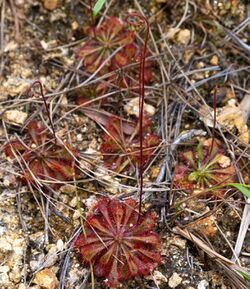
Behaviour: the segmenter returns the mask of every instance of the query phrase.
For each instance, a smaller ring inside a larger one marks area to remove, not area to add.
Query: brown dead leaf
[[[236,106],[235,102],[234,100],[230,100],[227,105],[221,108],[217,108],[216,115],[217,121],[221,126],[223,130],[228,130],[232,132],[235,128],[237,130],[237,134],[239,138],[240,142],[242,142],[248,144],[249,142],[249,130],[244,120],[243,116],[243,112],[240,107]],[[201,114],[201,118],[206,125],[210,127],[213,127],[213,109],[210,107],[203,105],[199,110]]]
[[[114,118],[119,119],[122,123],[123,130],[125,134],[132,135],[130,134],[134,133],[135,127],[132,122],[127,121],[123,119],[116,115],[114,115],[103,110],[99,110],[88,108],[81,108],[81,111],[88,117],[99,124],[106,127],[111,118],[116,119]]]
[[[191,228],[200,233],[203,235],[208,236],[206,237],[211,238],[215,236],[218,230],[216,226],[215,225],[215,217],[212,215],[209,216],[204,218],[197,221],[191,223],[188,227]]]

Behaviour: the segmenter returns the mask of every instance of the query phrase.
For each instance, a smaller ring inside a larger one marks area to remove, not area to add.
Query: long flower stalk
[[[139,81],[139,96],[140,94],[139,103],[139,128],[140,144],[140,148],[139,171],[139,181],[140,185],[139,198],[139,213],[141,213],[142,204],[143,182],[143,174],[144,170],[143,165],[143,116],[144,105],[145,89],[145,62],[147,46],[148,41],[149,37],[149,23],[148,21],[143,15],[135,13],[132,13],[127,16],[125,20],[128,24],[135,27],[139,27],[143,25],[146,29],[145,39],[144,40],[144,44],[140,54]]]

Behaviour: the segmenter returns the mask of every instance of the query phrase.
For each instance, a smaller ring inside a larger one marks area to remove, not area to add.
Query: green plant
[[[175,168],[175,173],[174,182],[177,187],[184,189],[191,192],[195,190],[199,190],[209,188],[223,184],[228,184],[234,181],[236,176],[235,168],[231,161],[229,157],[225,156],[225,153],[221,144],[218,140],[207,139],[207,140],[198,143],[196,149],[192,150],[187,150],[182,153],[180,153],[178,162]]]
[[[93,15],[96,16],[98,16],[96,15],[100,12],[106,1],[107,0],[97,0],[93,8]]]
[[[227,185],[227,186],[231,186],[237,189],[243,194],[247,197],[250,198],[250,190],[247,188],[250,188],[250,186],[248,185],[246,185],[238,183],[230,183],[228,184]]]

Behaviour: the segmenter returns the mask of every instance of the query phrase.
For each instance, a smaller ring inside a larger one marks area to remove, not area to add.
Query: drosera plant
[[[137,96],[139,92],[139,73],[138,66],[140,62],[140,50],[139,46],[134,43],[127,45],[121,51],[117,52],[114,56],[111,66],[109,67],[109,71],[117,71],[110,75],[107,79],[102,82],[94,83],[86,87],[79,88],[76,92],[76,103],[79,105],[103,95],[111,90],[123,91],[128,95],[133,94]],[[148,61],[145,63],[144,74],[144,83],[148,84],[152,81],[153,77],[152,67],[153,65],[153,61]],[[111,99],[107,97],[96,103],[102,105],[106,104]],[[145,55],[150,56],[149,51],[147,50]]]
[[[72,180],[72,176],[76,173],[74,157],[78,157],[76,151],[66,144],[51,143],[51,135],[41,123],[34,120],[29,123],[26,128],[27,134],[23,141],[19,140],[15,140],[8,143],[5,147],[5,154],[11,158],[20,157],[20,163],[23,169],[23,175],[22,179],[30,184],[35,185],[43,183],[46,187],[50,187],[54,189],[58,188],[63,182]]]
[[[190,192],[198,191],[211,188],[215,186],[223,185],[231,183],[235,181],[236,177],[236,173],[235,168],[230,158],[225,155],[225,151],[220,141],[219,140],[210,138],[198,143],[198,145],[193,149],[188,149],[183,152],[179,154],[179,159],[175,169],[174,184],[178,187]],[[215,190],[221,192],[223,190]]]
[[[112,75],[108,80],[111,81],[117,86],[121,89],[127,89],[129,92],[132,91],[139,94],[139,86],[140,68],[138,71],[138,64],[140,64],[141,53],[141,49],[137,44],[133,43],[133,44],[126,46],[124,50],[118,53],[114,56],[115,60],[112,67],[112,70],[120,69],[120,72]],[[153,75],[152,69],[153,65],[153,61],[146,61],[144,68],[144,84],[148,84],[152,81]],[[146,49],[145,56],[150,56],[150,52]]]
[[[75,242],[75,247],[79,249],[81,257],[83,262],[89,264],[93,271],[96,277],[104,278],[107,286],[111,288],[117,288],[120,282],[124,281],[136,276],[145,276],[150,274],[161,261],[160,254],[160,236],[154,232],[157,218],[155,213],[150,212],[142,213],[143,176],[145,161],[147,157],[145,154],[145,130],[146,125],[143,111],[145,76],[145,62],[149,29],[148,23],[144,16],[137,14],[131,14],[126,19],[127,24],[139,27],[146,25],[146,35],[144,45],[140,52],[139,89],[140,98],[139,109],[139,117],[138,126],[135,125],[134,134],[130,135],[130,148],[135,137],[138,137],[137,146],[139,151],[133,151],[132,156],[137,159],[139,170],[139,204],[133,199],[128,199],[124,201],[116,199],[103,198],[99,200],[91,212],[87,215],[83,233],[79,235]],[[124,139],[129,138],[124,133],[121,123],[117,122],[116,119],[111,119],[107,126],[106,144],[106,149],[112,150],[117,148],[128,150],[124,146]],[[124,169],[128,165],[120,163],[121,165],[119,169]],[[152,155],[152,147],[150,146],[149,150]],[[159,139],[157,136],[157,144]]]
[[[105,279],[106,285],[110,288],[117,288],[120,282],[130,279],[136,276],[142,276],[149,275],[153,270],[161,261],[160,252],[160,238],[153,230],[156,224],[157,217],[155,213],[151,212],[140,214],[136,208],[136,201],[130,198],[124,201],[120,201],[116,199],[101,198],[95,206],[92,211],[87,217],[85,224],[85,234],[81,234],[75,242],[75,247],[79,249],[82,261],[88,264],[93,264],[94,275]]]
[[[115,17],[109,17],[98,27],[94,27],[90,26],[85,29],[86,34],[88,35],[87,41],[82,45],[77,53],[77,58],[83,59],[83,63],[85,71],[92,73],[99,69],[99,74],[103,74],[110,71],[111,66],[114,65],[115,60],[115,56],[118,51],[125,51],[126,46],[132,44],[135,38],[135,34],[133,31],[129,31],[121,20]]]
[[[147,49],[148,29],[146,29],[146,40],[142,50],[136,38],[136,32],[146,23],[142,16],[139,16],[135,13],[127,17],[124,22],[115,17],[108,17],[99,27],[92,25],[87,27],[85,31],[88,36],[87,41],[80,47],[76,53],[78,59],[82,59],[84,70],[90,73],[94,73],[102,75],[112,72],[115,73],[108,74],[106,81],[97,85],[96,92],[96,96],[99,96],[103,92],[103,88],[115,88],[119,90],[136,93],[136,94],[140,93],[140,84],[143,80],[144,85],[150,83],[153,77],[152,68],[153,61],[145,61],[146,56],[150,56],[150,53]],[[140,80],[140,72],[143,71],[144,78]],[[139,65],[143,62],[143,67],[138,69],[138,63]],[[76,98],[83,99],[87,97],[81,96]],[[136,18],[135,22],[132,18]]]
[[[235,167],[230,158],[225,155],[225,151],[220,141],[215,138],[216,120],[216,105],[218,88],[215,84],[213,96],[213,121],[212,138],[200,141],[195,149],[191,150],[187,150],[180,154],[179,161],[176,166],[174,180],[176,186],[192,192],[198,192],[202,190],[208,190],[213,187],[218,189],[213,191],[214,195],[217,191],[217,195],[223,196],[222,191],[218,187],[234,182],[236,178],[236,174]]]
[[[85,86],[80,88],[73,93],[76,95],[75,100],[76,104],[79,105],[85,104],[91,100],[95,100],[98,96],[102,96],[103,95],[107,92],[108,88],[108,87],[107,83],[100,83],[96,84],[94,83],[85,87]],[[90,106],[105,104],[107,102],[107,98],[102,98],[102,99],[98,101],[93,101],[95,102],[90,105],[87,106]]]
[[[42,184],[47,188],[57,189],[63,182],[72,180],[76,173],[75,159],[77,156],[77,152],[65,143],[59,143],[56,138],[55,130],[52,123],[43,91],[42,85],[40,81],[35,81],[31,87],[31,90],[34,86],[38,85],[40,89],[42,97],[44,101],[53,133],[49,132],[47,128],[40,122],[33,120],[28,123],[26,127],[26,134],[23,140],[19,139],[11,141],[5,145],[5,154],[11,158],[19,158],[19,164],[23,171],[22,181],[30,184],[36,187]]]
[[[123,122],[121,122],[119,118],[112,117],[107,123],[105,127],[105,131],[102,136],[103,142],[100,147],[100,152],[102,153],[103,157],[104,164],[107,168],[119,173],[131,172],[131,169],[136,167],[139,165],[141,156],[140,153],[140,147],[139,124],[137,119],[137,123],[133,123],[134,131],[132,134],[127,132],[123,127]],[[143,160],[140,164],[144,167],[148,163],[157,147],[160,143],[160,138],[151,130],[152,121],[148,116],[145,124],[142,139],[143,137],[143,151],[142,156]]]

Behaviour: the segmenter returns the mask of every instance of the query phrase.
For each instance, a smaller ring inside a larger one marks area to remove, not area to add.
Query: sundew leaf
[[[99,13],[103,6],[105,2],[105,0],[97,0],[97,1],[94,6],[93,9],[93,15],[96,16],[97,16],[98,12]]]
[[[249,186],[238,183],[230,183],[228,184],[227,185],[227,186],[231,186],[236,188],[237,189],[243,194],[249,198],[250,198],[250,190],[248,188]]]

